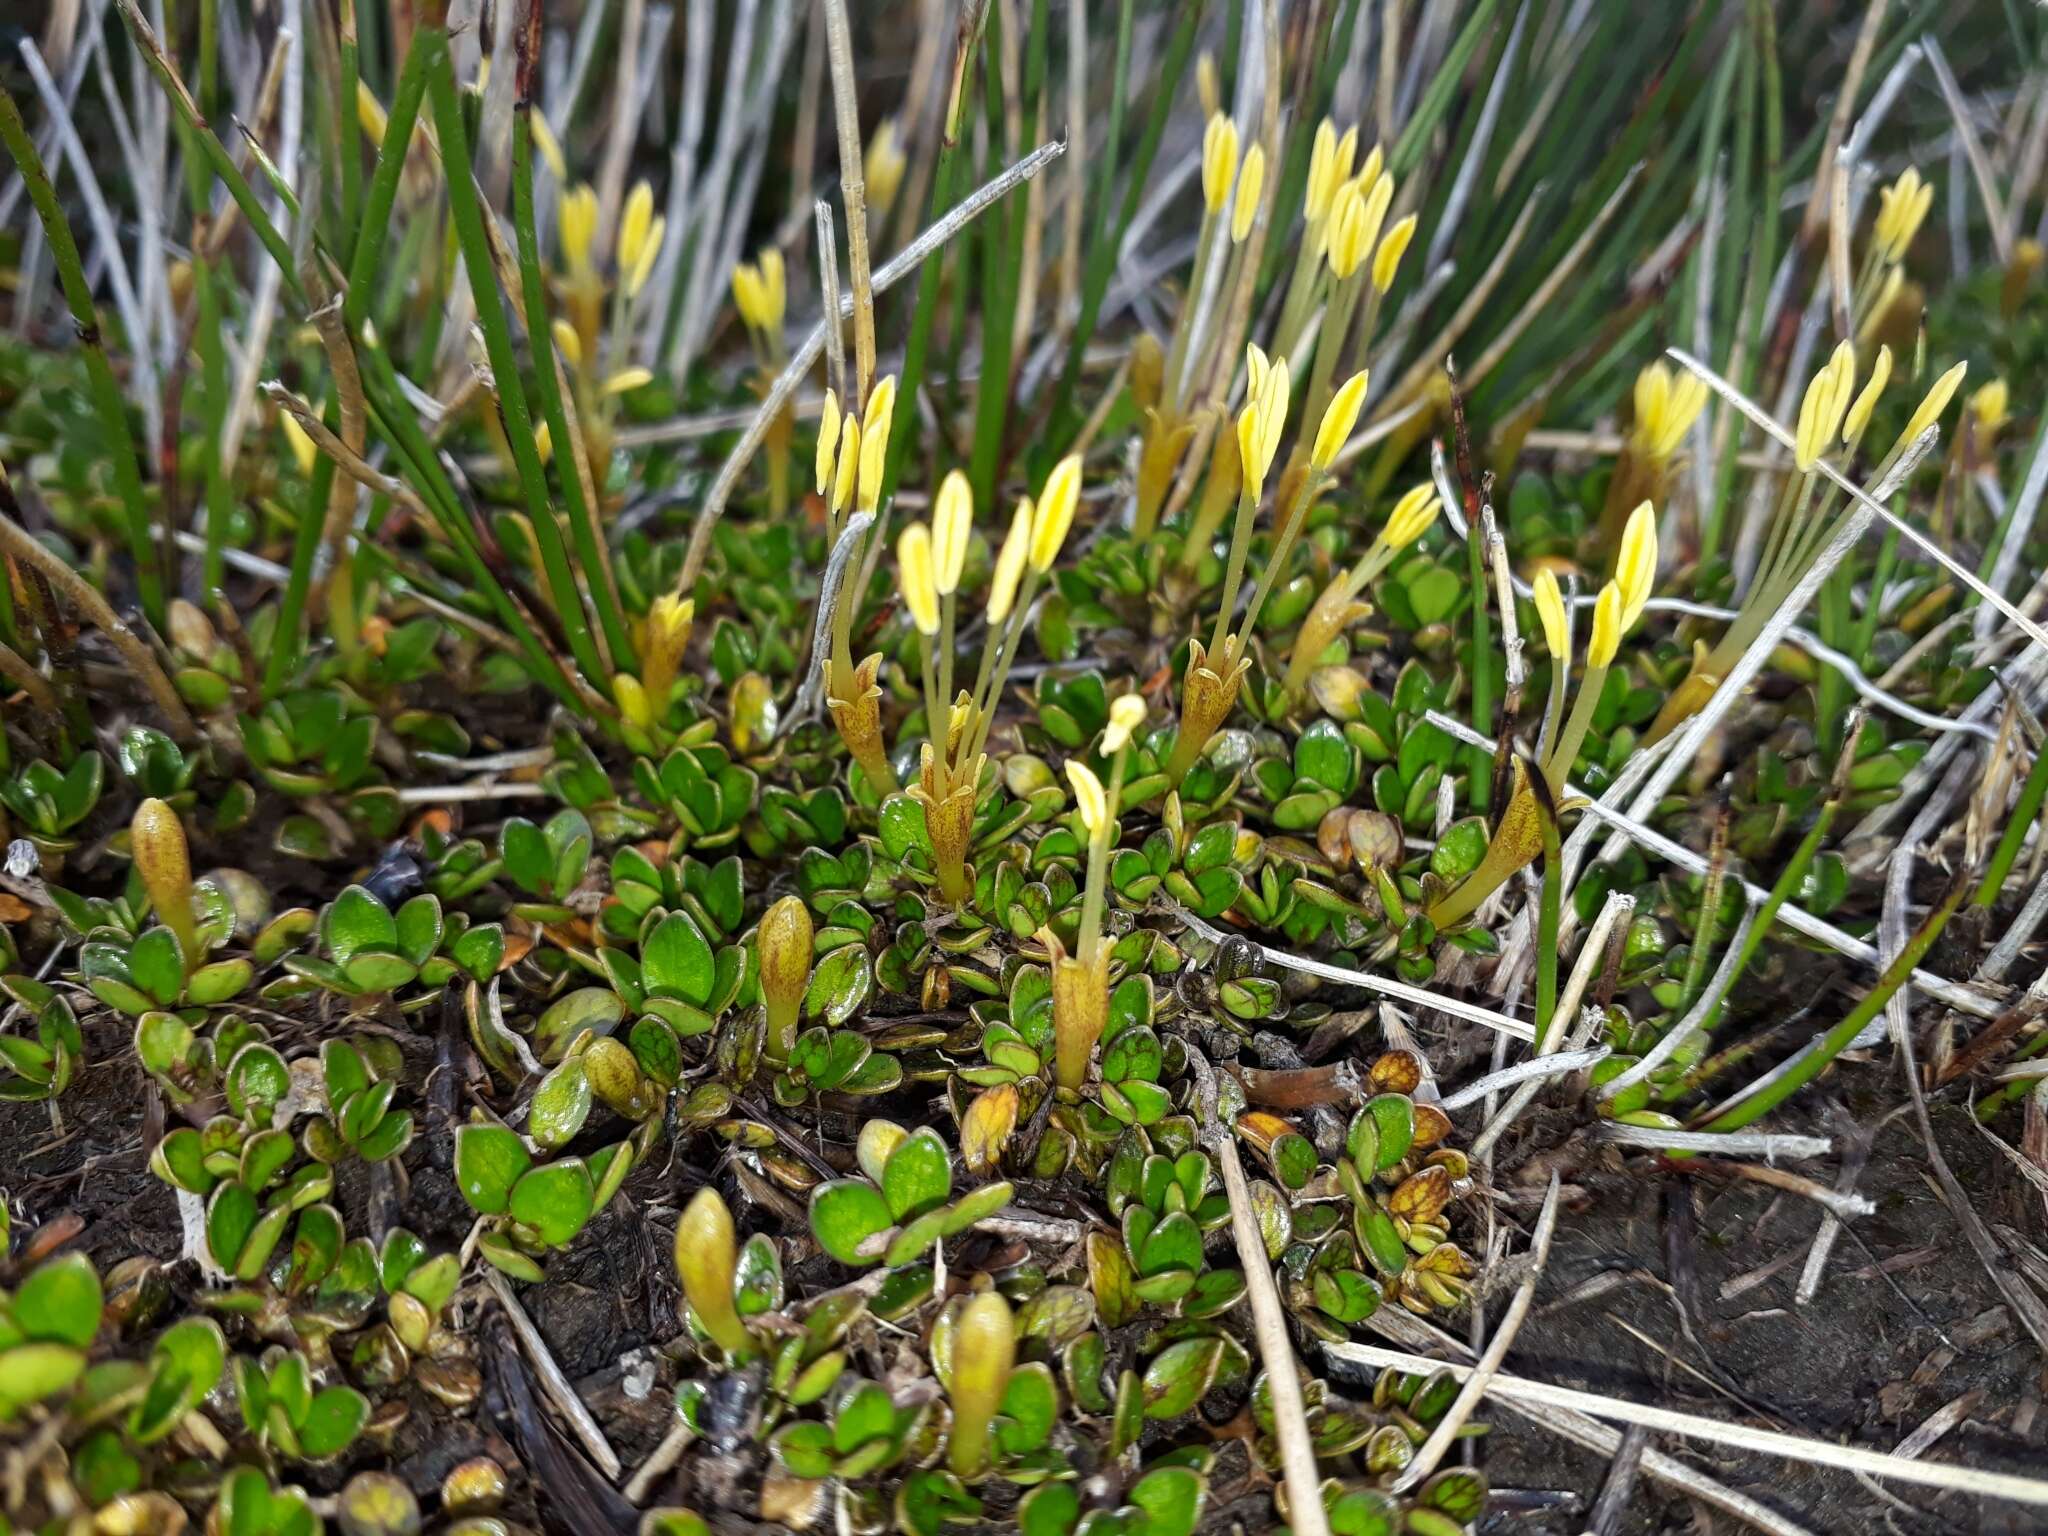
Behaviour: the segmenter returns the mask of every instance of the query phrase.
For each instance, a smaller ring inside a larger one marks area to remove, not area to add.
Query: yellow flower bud
[[[1979,388],[1970,398],[1969,407],[1974,417],[1980,442],[1987,447],[1997,431],[2009,418],[2009,388],[2004,380],[1995,378]]]
[[[1134,733],[1142,724],[1147,713],[1144,699],[1137,693],[1126,693],[1118,697],[1110,706],[1108,724],[1104,731],[1101,750],[1107,755],[1122,751]]]
[[[591,250],[597,226],[598,210],[596,192],[586,182],[563,193],[558,212],[558,239],[565,262],[570,271],[580,274],[589,271]]]
[[[1253,144],[1244,155],[1232,208],[1231,237],[1234,244],[1241,244],[1248,237],[1259,210],[1265,170],[1265,155],[1262,145]]]
[[[536,107],[531,110],[530,120],[533,143],[557,183],[567,183],[567,168],[562,148],[544,113]]]
[[[188,842],[177,812],[161,799],[151,798],[140,803],[131,820],[130,851],[137,874],[160,921],[177,937],[187,972],[200,960],[197,927],[192,908],[192,884]]]
[[[952,1336],[952,1366],[949,1393],[954,1419],[948,1441],[948,1464],[955,1475],[965,1478],[980,1472],[986,1460],[990,1423],[1004,1399],[1015,1359],[1015,1325],[1010,1306],[1001,1294],[992,1290],[979,1293],[966,1304],[954,1326]]]
[[[1326,117],[1318,126],[1314,136],[1304,196],[1304,217],[1311,221],[1327,216],[1338,186],[1345,178],[1345,174],[1337,169],[1338,137],[1333,122]]]
[[[939,627],[938,594],[934,579],[932,543],[926,524],[913,522],[905,527],[899,536],[897,550],[900,582],[906,604],[915,627],[924,635],[935,635]]]
[[[1828,363],[1816,374],[1803,398],[1795,435],[1795,463],[1800,472],[1810,471],[1835,439],[1848,406],[1854,384],[1854,351],[1847,341],[1838,344]]]
[[[869,142],[863,157],[863,176],[868,207],[878,215],[885,215],[893,205],[904,178],[907,162],[895,119],[891,117],[881,120]]]
[[[825,394],[814,458],[816,490],[820,496],[826,495],[830,486],[840,431],[840,409],[836,393],[828,388]]]
[[[963,571],[973,523],[973,497],[966,476],[956,468],[947,474],[934,501],[931,537],[936,591],[941,595],[949,595],[957,590]]]
[[[1222,113],[1210,116],[1204,135],[1202,163],[1202,181],[1206,210],[1211,217],[1221,213],[1235,176],[1239,151],[1239,136],[1234,122]]]
[[[568,366],[573,369],[580,369],[582,361],[582,344],[580,335],[566,318],[558,317],[551,322],[550,330],[557,349]]]
[[[1353,178],[1362,195],[1379,180],[1384,169],[1385,159],[1383,146],[1376,143]],[[1356,128],[1351,131],[1352,141],[1355,147]],[[1347,165],[1350,157],[1346,156]]]
[[[296,417],[289,412],[280,412],[279,421],[295,464],[302,476],[311,474],[317,461],[317,447]]]
[[[871,513],[876,510],[881,490],[888,444],[896,399],[897,381],[893,374],[876,382],[871,390],[862,425],[858,487],[856,503],[859,510]]]
[[[1082,468],[1079,455],[1069,455],[1057,463],[1044,484],[1035,511],[1029,552],[1030,564],[1041,573],[1050,570],[1069,531],[1078,505]]]
[[[1623,600],[1619,587],[1611,580],[1601,591],[1595,604],[1587,655],[1588,667],[1605,668],[1614,660],[1624,628],[1623,619]]]
[[[1372,277],[1375,289],[1383,295],[1391,289],[1401,260],[1413,237],[1417,224],[1417,216],[1411,213],[1391,227],[1381,241],[1374,259]]]
[[[544,421],[539,423],[534,433],[535,452],[541,464],[546,465],[552,458],[552,441],[550,424]]]
[[[1936,422],[1966,375],[1967,362],[1959,362],[1936,380],[1900,435],[1897,447],[1903,448]]]
[[[1077,759],[1069,759],[1064,768],[1074,794],[1078,810],[1091,838],[1100,834],[1107,823],[1108,813],[1106,794],[1097,776],[1086,764]]]
[[[1390,514],[1381,536],[1390,548],[1398,550],[1416,541],[1432,525],[1441,509],[1441,501],[1430,484],[1425,482],[1413,487],[1401,497]]]
[[[752,330],[761,331],[765,329],[764,319],[767,303],[760,272],[753,263],[742,262],[735,265],[730,281],[735,303],[744,324]]]
[[[1394,191],[1392,178],[1375,173],[1370,183],[1361,175],[1340,188],[1334,199],[1327,255],[1332,274],[1340,280],[1351,277],[1372,251]]]
[[[1248,350],[1248,362],[1258,386],[1256,395],[1248,399],[1238,419],[1238,438],[1244,486],[1255,499],[1262,494],[1265,477],[1275,456],[1288,411],[1290,390],[1288,365],[1284,360],[1262,367],[1263,356],[1254,348]]]
[[[643,366],[631,366],[612,374],[603,385],[602,394],[607,397],[621,395],[646,386],[653,381],[654,376],[651,370]]]
[[[635,185],[627,198],[620,220],[616,243],[616,263],[621,274],[630,273],[638,266],[641,253],[652,231],[654,219],[654,199],[651,185],[643,179]]]
[[[1570,663],[1570,647],[1569,630],[1562,594],[1554,572],[1546,566],[1538,572],[1532,584],[1532,596],[1548,649],[1555,664],[1567,668]]]
[[[787,896],[774,903],[762,917],[756,940],[762,994],[767,1016],[767,1049],[772,1058],[786,1061],[795,1042],[801,1005],[808,982],[813,956],[814,927],[801,897]]]
[[[694,600],[666,593],[654,599],[649,609],[642,648],[640,676],[652,717],[657,718],[664,714],[692,631],[694,619]]]
[[[780,249],[768,247],[761,250],[756,261],[761,281],[764,305],[761,329],[772,335],[779,335],[782,330],[786,313],[786,265]]]
[[[1030,550],[1034,510],[1029,497],[1019,499],[1008,533],[995,562],[986,608],[987,620],[991,627],[1001,624],[1008,618],[1014,604]]]
[[[1625,527],[1617,558],[1616,581],[1623,597],[1622,626],[1624,631],[1632,627],[1641,614],[1654,588],[1659,556],[1656,517],[1651,503],[1645,499],[1631,514]]]
[[[714,1187],[706,1184],[685,1209],[677,1226],[674,1243],[676,1268],[689,1308],[715,1343],[729,1355],[739,1358],[752,1353],[752,1341],[734,1303],[734,1275],[737,1259],[736,1235],[731,1213]]]
[[[1205,48],[1198,56],[1196,66],[1196,82],[1198,103],[1206,119],[1215,115],[1220,110],[1220,89],[1216,64],[1212,53]]]
[[[1672,371],[1660,361],[1649,364],[1638,374],[1633,394],[1635,417],[1631,440],[1636,451],[1651,461],[1661,463],[1673,455],[1705,405],[1708,392],[1704,381],[1688,372],[1674,379]]]
[[[1861,440],[1875,406],[1887,384],[1892,370],[1892,357],[1889,347],[1880,345],[1874,365],[1872,375],[1849,409],[1844,421],[1843,432],[1844,441],[1853,447]]]
[[[858,423],[850,413],[842,418],[840,444],[836,464],[836,476],[832,492],[831,505],[833,512],[843,512],[852,504],[861,458],[862,441]]]
[[[612,697],[622,716],[630,723],[645,730],[654,723],[655,713],[640,679],[626,673],[615,673],[612,678]]]
[[[644,288],[651,275],[665,238],[666,223],[664,217],[655,217],[632,267],[624,274],[625,290],[628,298],[636,298]]]
[[[1368,371],[1362,369],[1341,385],[1326,408],[1313,445],[1310,461],[1314,470],[1326,470],[1349,438],[1362,408],[1369,381]]]
[[[1922,180],[1916,168],[1908,167],[1895,182],[1880,190],[1880,206],[1874,228],[1875,245],[1882,260],[1895,264],[1901,260],[1931,206],[1934,190],[1933,185]]]
[[[358,78],[356,94],[356,110],[359,127],[374,148],[381,149],[388,124],[388,114],[367,83]]]

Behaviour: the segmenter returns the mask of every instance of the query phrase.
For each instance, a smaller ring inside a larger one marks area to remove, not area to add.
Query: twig
[[[1806,1159],[1826,1156],[1834,1149],[1830,1138],[1795,1134],[1739,1131],[1723,1133],[1699,1132],[1642,1127],[1615,1122],[1601,1126],[1601,1139],[1620,1144],[1657,1150]]]
[[[1532,1239],[1530,1267],[1478,1362],[1455,1399],[1407,1468],[1393,1482],[1392,1491],[1399,1493],[1414,1487],[1434,1470],[1480,1400],[1506,1356],[1528,1312],[1535,1290],[1547,1263],[1559,1204],[1560,1184],[1558,1175],[1553,1171]]]
[[[494,1268],[487,1268],[484,1278],[506,1314],[521,1345],[535,1369],[544,1392],[562,1414],[571,1430],[606,1478],[617,1481],[622,1465],[589,1411],[566,1378],[504,1277]]]
[[[676,1465],[683,1453],[696,1438],[695,1432],[678,1411],[674,1424],[622,1489],[623,1496],[632,1504],[640,1505],[649,1497],[656,1483]]]
[[[1438,1106],[1449,1113],[1516,1084],[1564,1075],[1591,1067],[1611,1055],[1611,1048],[1603,1046],[1533,1057],[1480,1078],[1442,1099]]]
[[[1487,1388],[1490,1395],[1510,1404],[1559,1408],[1809,1464],[2037,1506],[2048,1506],[2048,1481],[1921,1460],[1723,1421],[1702,1416],[1506,1375],[1495,1375]],[[1329,1343],[1324,1348],[1332,1356],[1366,1366],[1424,1373],[1446,1370],[1463,1379],[1475,1368],[1372,1345]]]
[[[1254,942],[1252,947],[1272,963],[1283,968],[1380,993],[1419,1008],[1429,1009],[1485,1026],[1518,1039],[1534,1041],[1533,1026],[1501,1012],[1389,978],[1337,966]],[[1210,941],[1220,943],[1229,936],[1174,902],[1166,906],[1187,928]]]
[[[1229,1202],[1234,1241],[1246,1276],[1258,1352],[1266,1374],[1276,1432],[1280,1445],[1287,1493],[1289,1522],[1299,1536],[1328,1536],[1329,1531],[1321,1494],[1321,1484],[1306,1419],[1295,1354],[1287,1329],[1286,1317],[1271,1270],[1264,1239],[1252,1202],[1232,1128],[1212,1122],[1207,1139],[1221,1168]]]

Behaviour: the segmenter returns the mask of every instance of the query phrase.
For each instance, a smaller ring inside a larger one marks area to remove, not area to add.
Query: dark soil
[[[1879,1208],[1843,1233],[1816,1301],[1802,1308],[1792,1296],[1822,1211],[1807,1198],[1594,1148],[1567,1126],[1531,1122],[1499,1150],[1496,1197],[1501,1218],[1526,1225],[1553,1168],[1566,1182],[1566,1206],[1537,1302],[1506,1367],[1525,1377],[1851,1444],[1889,1450],[1953,1399],[1968,1397],[1956,1425],[1927,1455],[1984,1468],[2037,1473],[2043,1457],[2042,1364],[1940,1200],[1910,1115],[1884,1124],[1859,1187]],[[660,1156],[638,1171],[581,1242],[551,1260],[547,1282],[522,1292],[527,1311],[628,1468],[638,1466],[665,1431],[677,1366],[663,1352],[678,1331],[669,1219],[706,1172]],[[172,1262],[180,1244],[175,1197],[144,1165],[145,1118],[162,1113],[127,1048],[127,1023],[103,1013],[86,1023],[90,1062],[62,1101],[62,1132],[28,1106],[0,1115],[0,1164],[21,1228],[77,1220],[76,1244],[105,1268],[136,1253]],[[547,1419],[530,1373],[480,1293],[455,1307],[473,1342],[485,1389],[473,1410],[458,1413],[413,1387],[399,1389],[412,1410],[386,1450],[364,1441],[354,1460],[388,1465],[429,1501],[451,1465],[483,1453],[515,1471],[515,1502],[505,1513],[566,1534],[631,1529],[631,1514]],[[1913,1487],[1878,1488],[1848,1475],[1666,1438],[1651,1442],[1818,1533],[2032,1531],[2048,1524],[2026,1511]],[[1480,1454],[1501,1502],[1484,1529],[1572,1536],[1583,1530],[1607,1464],[1497,1405]],[[459,1245],[470,1222],[447,1174],[457,1071],[435,1073],[418,1136],[397,1187],[375,1188],[359,1167],[335,1192],[351,1230],[373,1230],[372,1204],[439,1246]],[[2039,1234],[2039,1199],[1955,1103],[1933,1106],[1940,1148],[1988,1221]],[[1619,1530],[1646,1533],[1729,1529],[1729,1521],[1642,1477]],[[1896,1071],[1874,1062],[1830,1080],[1847,1113],[1874,1124],[1896,1099]],[[689,1494],[711,1504],[721,1467],[699,1452],[684,1462]],[[422,1073],[462,1044],[453,1032],[407,1052]],[[1258,1500],[1211,1505],[1226,1530]],[[353,1466],[322,1469],[317,1483],[335,1487]],[[197,1282],[176,1270],[182,1302]]]

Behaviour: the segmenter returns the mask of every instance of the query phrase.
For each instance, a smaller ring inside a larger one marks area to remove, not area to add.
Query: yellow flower
[[[653,230],[654,216],[654,199],[651,185],[644,179],[635,185],[628,196],[621,216],[616,243],[616,262],[621,274],[630,273],[638,266],[641,254]]]
[[[871,513],[875,511],[879,500],[898,384],[894,375],[889,375],[876,382],[871,391],[861,428],[859,475],[856,503],[859,510]]]
[[[1249,234],[1259,210],[1265,170],[1265,154],[1262,146],[1254,143],[1244,155],[1232,208],[1231,237],[1234,244],[1242,244]]]
[[[1013,608],[1030,549],[1034,510],[1031,498],[1020,498],[1015,510],[1010,528],[995,563],[986,608],[987,620],[992,627],[1005,621]]]
[[[1602,588],[1595,605],[1587,655],[1588,667],[1605,669],[1614,660],[1624,628],[1622,594],[1617,584],[1611,581]]]
[[[1962,381],[1967,371],[1967,362],[1959,362],[1936,380],[1902,432],[1895,449],[1906,446],[1937,421]]]
[[[1632,628],[1653,592],[1659,557],[1656,518],[1652,504],[1646,499],[1631,514],[1625,527],[1617,557],[1616,582],[1623,596],[1622,629]]]
[[[1795,463],[1800,472],[1810,471],[1835,439],[1850,401],[1850,393],[1854,386],[1854,352],[1849,342],[1842,342],[1810,383],[1802,402],[1795,435]]]
[[[1673,455],[1705,405],[1708,392],[1704,381],[1689,372],[1674,378],[1672,371],[1660,361],[1648,365],[1637,375],[1633,395],[1635,416],[1632,437],[1635,447],[1645,458],[1662,463]]]
[[[1849,409],[1844,421],[1843,440],[1852,447],[1859,442],[1865,431],[1874,408],[1888,382],[1892,369],[1892,357],[1888,346],[1880,346],[1870,378]]]
[[[966,477],[957,468],[947,474],[935,499],[932,524],[932,551],[935,585],[939,594],[947,595],[957,590],[964,567],[973,522],[973,496]]]
[[[637,261],[625,275],[625,287],[628,298],[636,298],[648,282],[665,239],[666,224],[664,217],[655,217],[647,238],[639,252]]]
[[[1255,394],[1249,396],[1237,423],[1242,478],[1245,488],[1255,500],[1262,494],[1264,480],[1276,453],[1288,411],[1290,388],[1288,365],[1284,359],[1268,366],[1256,346],[1248,349],[1248,370],[1257,387]]]
[[[1304,196],[1304,217],[1313,222],[1327,215],[1338,187],[1349,173],[1337,167],[1338,137],[1333,123],[1327,116],[1318,126],[1314,137]]]
[[[570,368],[580,368],[582,360],[582,347],[580,335],[566,318],[558,317],[551,322],[551,331],[555,345]]]
[[[1085,763],[1070,757],[1065,766],[1066,774],[1073,791],[1081,818],[1091,837],[1099,835],[1105,827],[1108,817],[1107,799],[1099,779]]]
[[[783,327],[786,310],[786,271],[784,259],[779,249],[770,247],[762,249],[757,259],[766,304],[761,329],[769,333],[779,335]]]
[[[565,262],[571,272],[580,274],[589,271],[591,248],[595,235],[598,215],[597,194],[589,184],[582,183],[562,194],[558,215],[558,238]]]
[[[651,370],[643,366],[633,366],[617,371],[605,381],[602,391],[603,396],[618,396],[643,387],[652,382],[654,377]]]
[[[311,438],[294,415],[288,412],[280,412],[279,421],[295,464],[302,475],[311,475],[317,460],[317,449]]]
[[[939,627],[938,595],[934,579],[932,544],[929,530],[924,523],[912,522],[899,535],[897,550],[900,580],[906,605],[917,629],[926,636],[935,635]]]
[[[1532,597],[1553,662],[1560,667],[1568,667],[1570,662],[1570,647],[1569,632],[1562,594],[1554,572],[1546,566],[1538,572],[1532,584]]]
[[[1135,693],[1127,693],[1118,697],[1110,706],[1108,724],[1104,731],[1101,750],[1106,754],[1114,754],[1125,747],[1136,729],[1143,724],[1146,713],[1145,699]]]
[[[530,118],[532,140],[557,183],[565,183],[567,179],[566,161],[560,145],[544,113],[537,108],[532,108]]]
[[[885,118],[877,127],[863,155],[863,176],[868,206],[878,214],[886,214],[894,202],[904,178],[907,162],[895,118]]]
[[[1349,438],[1358,418],[1369,383],[1368,371],[1362,369],[1345,382],[1336,392],[1325,411],[1315,439],[1310,458],[1311,467],[1319,471],[1326,470]]]
[[[1353,178],[1362,195],[1378,181],[1384,168],[1385,159],[1383,146],[1376,143]]]
[[[764,320],[767,302],[760,273],[753,263],[741,262],[734,266],[731,283],[735,304],[745,325],[756,331],[766,330]]]
[[[1381,536],[1390,548],[1398,550],[1416,541],[1432,525],[1441,509],[1441,501],[1430,484],[1426,482],[1413,487],[1401,497],[1390,514]]]
[[[745,324],[765,337],[780,335],[786,310],[786,279],[784,262],[779,250],[765,247],[760,253],[756,263],[738,263],[733,270],[732,284],[736,305]]]
[[[538,460],[543,466],[550,461],[552,452],[552,443],[550,425],[543,420],[538,426],[534,434],[534,446]]]
[[[1050,570],[1068,533],[1077,509],[1082,467],[1079,455],[1069,455],[1057,463],[1043,486],[1034,515],[1029,551],[1030,564],[1041,573]]]
[[[1401,260],[1413,237],[1417,224],[1417,216],[1411,213],[1391,227],[1381,241],[1373,263],[1372,279],[1377,292],[1384,294],[1391,289]]]
[[[694,600],[687,598],[680,598],[671,593],[658,596],[650,606],[648,617],[648,643],[653,650],[664,656],[679,656],[686,644],[694,619]]]
[[[840,408],[836,393],[828,388],[825,394],[814,458],[815,477],[817,493],[822,497],[826,494],[830,485],[840,430]]]
[[[862,439],[858,423],[850,413],[842,417],[840,443],[836,461],[836,474],[831,501],[832,511],[844,512],[852,502],[862,457]]]
[[[1213,116],[1219,110],[1220,92],[1217,69],[1212,52],[1205,48],[1198,56],[1196,64],[1196,81],[1198,101],[1205,116]]]
[[[1205,129],[1202,162],[1202,181],[1206,210],[1211,217],[1220,214],[1235,177],[1239,150],[1239,137],[1234,121],[1219,112],[1211,116]]]
[[[1879,254],[1884,261],[1895,264],[1900,261],[1931,206],[1934,190],[1931,183],[1923,182],[1916,168],[1908,167],[1894,183],[1880,190],[1880,206],[1874,228],[1874,240]]]

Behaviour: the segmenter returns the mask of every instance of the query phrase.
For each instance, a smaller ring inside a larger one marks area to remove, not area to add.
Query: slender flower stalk
[[[1112,705],[1100,752],[1112,763],[1107,789],[1089,766],[1078,759],[1069,759],[1065,769],[1089,844],[1082,910],[1071,955],[1053,938],[1053,992],[1057,1086],[1075,1092],[1085,1084],[1094,1049],[1108,1019],[1108,953],[1101,933],[1109,855],[1117,823],[1130,739],[1143,722],[1147,711],[1141,695],[1122,694]]]
[[[864,582],[851,574],[864,569],[859,548],[847,559],[838,591],[820,596],[831,603],[831,650],[825,661],[827,708],[846,747],[874,791],[883,796],[899,787],[882,732],[878,678],[882,656],[872,653],[855,666],[851,656],[850,633]],[[896,396],[894,375],[878,380],[870,392],[864,419],[845,411],[829,392],[814,461],[817,491],[828,498],[827,536],[835,545],[854,512],[877,514]]]
[[[1427,915],[1440,929],[1466,920],[1490,894],[1544,851],[1545,829],[1564,807],[1563,790],[1589,729],[1622,639],[1638,623],[1654,588],[1659,557],[1654,506],[1641,502],[1626,522],[1614,573],[1595,601],[1584,670],[1570,715],[1559,728],[1571,658],[1569,627],[1554,573],[1541,571],[1534,584],[1538,618],[1552,655],[1553,679],[1542,740],[1546,743],[1541,763],[1527,766],[1518,756],[1513,763],[1514,789],[1481,861],[1458,885],[1432,903]]]
[[[1705,381],[1687,371],[1675,377],[1669,366],[1658,360],[1641,369],[1632,388],[1633,421],[1611,476],[1602,512],[1602,548],[1617,548],[1627,513],[1645,499],[1662,504],[1668,497],[1671,466],[1686,436],[1706,405],[1708,392]]]
[[[1372,612],[1371,605],[1357,601],[1360,593],[1390,565],[1399,552],[1420,538],[1434,522],[1441,509],[1441,500],[1426,481],[1408,490],[1395,505],[1379,535],[1351,568],[1333,577],[1301,623],[1295,639],[1281,691],[1287,700],[1297,697],[1321,655],[1351,625]],[[1346,401],[1345,391],[1340,391],[1331,409],[1335,410]],[[1358,374],[1352,382],[1361,384],[1366,375]]]
[[[780,252],[772,247],[761,250],[755,262],[736,264],[731,278],[735,303],[756,354],[755,389],[764,396],[788,362],[784,328],[786,309],[786,267]],[[769,508],[777,521],[786,516],[789,504],[790,468],[795,419],[793,402],[786,402],[768,427],[763,446],[769,480]]]

